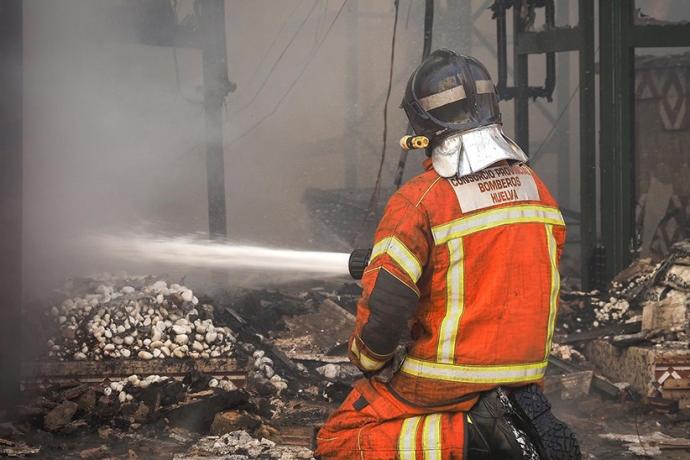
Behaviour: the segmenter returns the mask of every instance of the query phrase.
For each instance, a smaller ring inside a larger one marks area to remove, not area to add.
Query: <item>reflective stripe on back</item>
[[[464,308],[464,262],[463,243],[462,239],[455,239],[448,242],[449,257],[450,261],[446,279],[447,289],[446,312],[441,324],[439,332],[439,338],[437,354],[437,361],[443,363],[452,363],[455,355],[456,342],[460,321]]]
[[[460,218],[445,224],[439,225],[432,228],[433,237],[436,245],[444,244],[453,239],[464,237],[477,232],[511,224],[530,223],[539,223],[564,226],[565,222],[558,208],[538,205],[517,205],[484,211],[465,217]]]
[[[544,361],[539,363],[525,364],[487,365],[467,365],[445,364],[422,360],[407,356],[401,367],[401,371],[407,374],[419,377],[453,382],[474,383],[513,383],[540,380],[544,375],[548,362]]]
[[[560,287],[560,274],[558,268],[557,245],[553,232],[553,225],[546,225],[546,233],[549,257],[550,265],[550,286],[549,309],[549,316],[547,326],[545,353],[545,359],[548,359],[551,349],[556,317]]]

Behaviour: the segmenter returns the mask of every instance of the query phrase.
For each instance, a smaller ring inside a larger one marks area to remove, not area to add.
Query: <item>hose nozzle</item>
[[[353,250],[349,258],[348,266],[349,272],[353,279],[358,280],[362,278],[364,271],[369,263],[370,258],[372,251],[371,247],[367,249],[357,249]]]

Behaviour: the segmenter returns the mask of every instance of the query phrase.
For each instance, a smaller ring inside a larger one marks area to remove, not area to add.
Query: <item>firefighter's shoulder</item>
[[[440,177],[432,168],[411,179],[401,186],[399,190],[390,199],[403,199],[418,208],[429,196],[431,192],[437,192],[439,185],[443,182]]]

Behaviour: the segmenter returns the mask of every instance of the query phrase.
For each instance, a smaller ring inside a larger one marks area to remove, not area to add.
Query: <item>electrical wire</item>
[[[395,12],[391,42],[390,62],[387,91],[383,109],[383,123],[382,146],[379,165],[375,183],[367,210],[364,216],[363,221],[360,227],[360,233],[356,235],[352,243],[354,246],[356,240],[364,229],[369,218],[375,215],[375,210],[379,199],[383,167],[385,162],[387,145],[388,123],[388,108],[392,87],[393,76],[395,56],[395,50],[399,12],[399,0],[394,0],[394,8]]]
[[[575,96],[578,92],[581,85],[581,81],[578,81],[578,83],[574,89],[568,100],[566,104],[557,117],[554,121],[550,130],[545,137],[533,155],[529,155],[530,162],[536,161],[539,157],[540,153],[550,139],[553,134],[558,126],[561,119],[567,111]],[[596,57],[599,51],[599,47],[597,47],[594,54],[596,60]]]
[[[372,212],[377,203],[379,197],[382,172],[386,156],[388,125],[388,108],[392,87],[395,53],[395,47],[397,35],[397,30],[399,6],[399,0],[394,0],[395,12],[391,44],[390,62],[387,91],[383,109],[383,123],[382,146],[379,166],[370,204],[369,212]]]
[[[304,2],[304,0],[300,0],[300,1],[295,8],[293,8],[288,16],[283,22],[279,30],[275,35],[271,43],[267,48],[256,67],[249,78],[248,81],[252,82],[258,74],[263,65],[270,54],[273,48],[277,42],[279,38],[289,23],[296,12],[302,5]]]
[[[314,0],[314,2],[308,13],[300,24],[299,28],[295,32],[271,67],[268,73],[257,90],[249,101],[240,108],[230,112],[231,116],[244,111],[252,105],[265,87],[280,62],[284,57],[291,46],[294,42],[306,23],[312,15],[316,7],[319,3],[319,0]]]
[[[425,4],[424,21],[423,47],[422,56],[422,62],[430,54],[433,36],[434,14],[434,0],[426,0]],[[394,177],[394,185],[396,189],[399,189],[402,184],[404,173],[409,152],[405,149],[401,149],[399,158]],[[411,124],[408,122],[406,133],[409,134],[412,132]]]
[[[530,162],[534,162],[538,159],[539,155],[543,148],[551,138],[557,127],[561,119],[567,111],[576,94],[579,92],[580,84],[578,83],[570,96],[570,97],[566,104],[562,110],[554,121],[550,130],[537,149],[534,154],[529,156]]]
[[[250,127],[242,133],[227,143],[226,145],[232,145],[244,138],[256,130],[264,122],[276,113],[278,109],[303,76],[323,45],[341,14],[348,0],[343,0],[342,4],[334,17],[317,47],[304,65],[297,77],[292,81],[287,90],[278,100],[271,111],[262,117]]]

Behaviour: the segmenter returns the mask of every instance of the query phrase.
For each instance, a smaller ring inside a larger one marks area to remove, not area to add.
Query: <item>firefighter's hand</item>
[[[373,372],[365,372],[364,374],[366,378],[373,378],[384,383],[388,383],[400,368],[404,360],[407,353],[407,348],[400,344],[396,349],[393,356],[384,367],[377,371]]]

